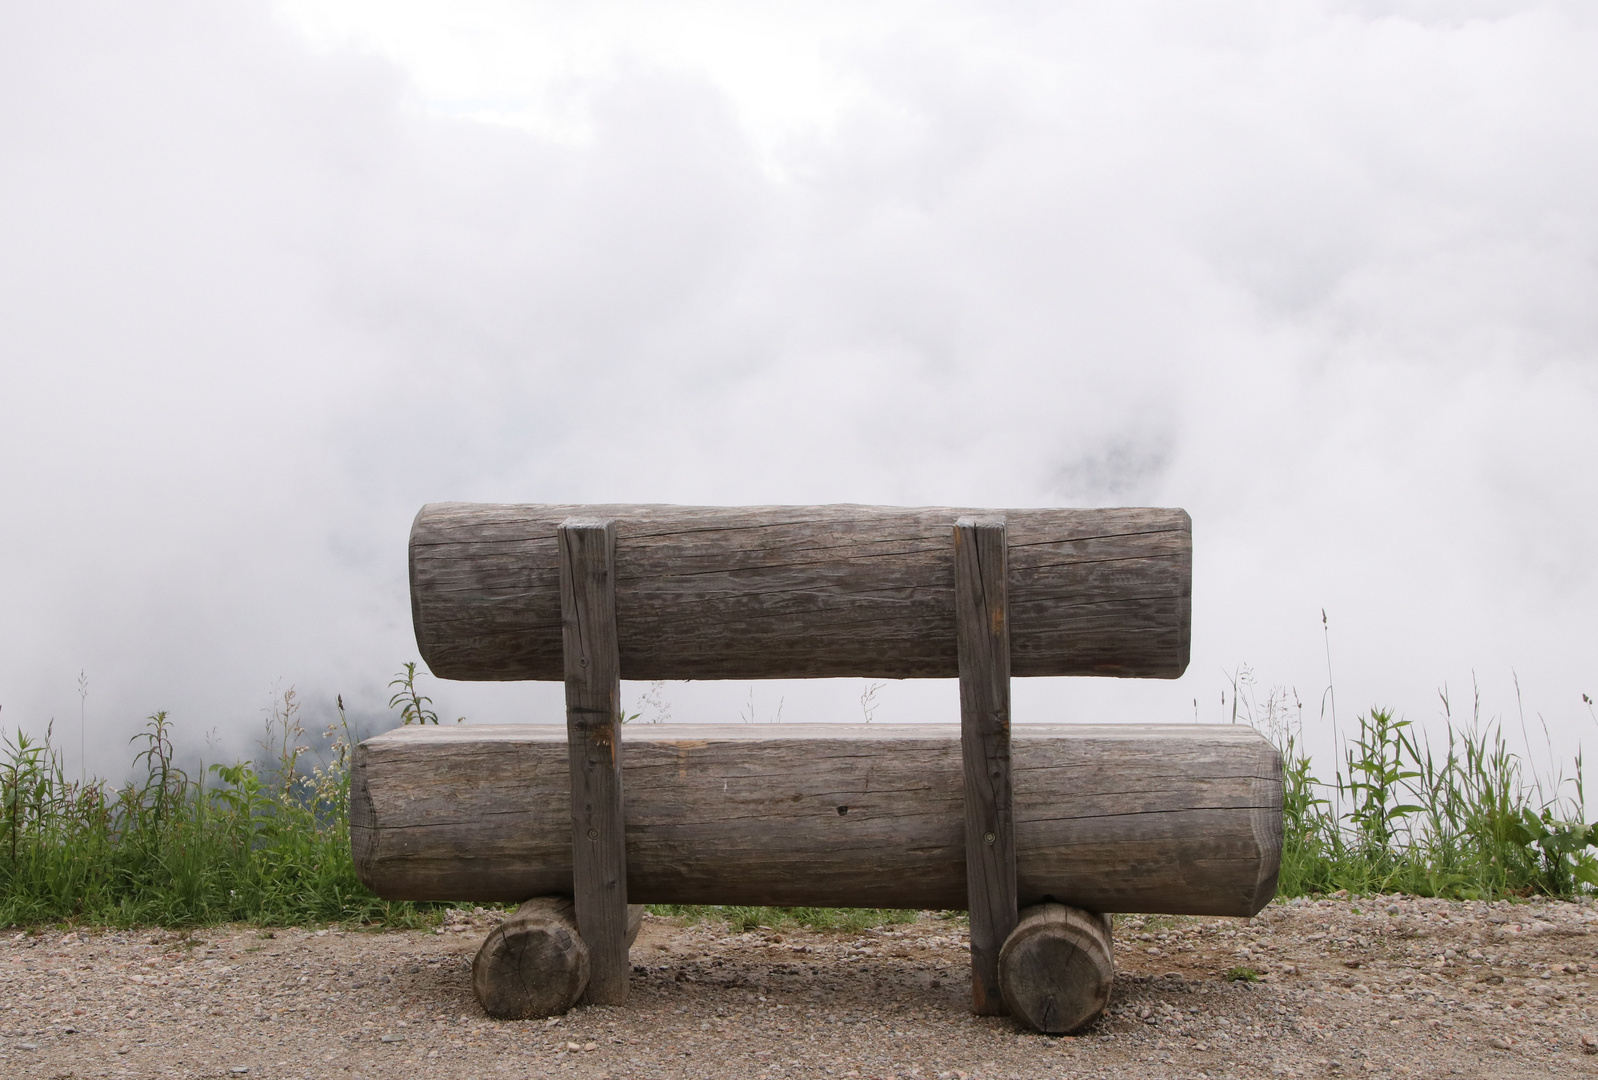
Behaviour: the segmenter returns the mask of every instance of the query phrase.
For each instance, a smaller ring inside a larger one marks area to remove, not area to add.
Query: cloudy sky
[[[1196,521],[1193,664],[1170,684],[1047,679],[1017,687],[1017,720],[1229,720],[1232,676],[1297,689],[1311,740],[1326,744],[1327,643],[1341,721],[1375,703],[1435,723],[1443,685],[1465,714],[1477,679],[1485,712],[1565,754],[1598,738],[1583,692],[1598,694],[1598,17],[1584,3],[1428,2],[586,4],[55,0],[0,8],[0,725],[64,728],[72,762],[83,717],[91,770],[118,772],[141,717],[168,708],[186,736],[246,751],[274,691],[296,686],[314,723],[340,692],[364,725],[383,722],[387,677],[415,654],[405,593],[405,534],[428,500],[1184,506]],[[862,684],[666,687],[676,720],[858,719]],[[485,721],[560,720],[559,686],[431,684],[441,712]],[[877,721],[954,718],[951,684],[889,684],[876,694]]]

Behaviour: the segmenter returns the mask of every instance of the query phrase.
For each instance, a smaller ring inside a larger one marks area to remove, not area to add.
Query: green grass
[[[267,925],[340,924],[410,926],[434,923],[440,906],[387,902],[373,896],[356,878],[348,844],[349,739],[342,712],[326,734],[331,747],[329,760],[308,767],[294,693],[282,696],[269,723],[265,763],[215,766],[192,778],[175,764],[170,721],[164,712],[150,716],[134,765],[144,775],[117,789],[102,781],[69,781],[49,735],[35,742],[19,731],[0,740],[0,925],[55,923],[186,926],[239,922]]]
[[[1521,758],[1509,750],[1498,724],[1482,724],[1478,708],[1468,723],[1459,727],[1450,714],[1438,746],[1386,709],[1374,708],[1357,719],[1357,732],[1345,746],[1330,783],[1319,780],[1297,734],[1274,728],[1284,765],[1284,845],[1278,891],[1282,896],[1396,893],[1464,899],[1543,896],[1570,898],[1598,887],[1598,825],[1583,824],[1584,796],[1581,755],[1577,753],[1570,776],[1528,777]]]
[[[648,910],[653,914],[681,918],[688,922],[716,921],[740,932],[758,929],[779,930],[801,927],[810,929],[852,932],[889,925],[913,923],[921,913],[911,910],[864,908],[784,907],[697,905],[651,905]]]
[[[275,704],[260,759],[186,773],[176,764],[167,714],[155,713],[136,742],[135,778],[121,786],[69,780],[49,733],[41,740],[0,732],[0,926],[54,924],[198,926],[232,921],[267,926],[329,924],[404,927],[436,924],[445,906],[382,901],[360,885],[349,854],[348,821],[350,737],[342,708],[324,734],[325,755],[312,761],[292,689]],[[1598,826],[1582,823],[1582,762],[1578,753],[1570,776],[1530,777],[1495,725],[1450,723],[1436,747],[1407,722],[1377,708],[1361,717],[1328,782],[1320,781],[1299,737],[1268,707],[1261,727],[1276,740],[1284,760],[1284,839],[1279,894],[1285,896],[1395,892],[1456,898],[1583,895],[1598,887]],[[800,927],[847,932],[914,921],[918,913],[894,910],[660,905],[653,912],[692,921],[717,920],[736,930]],[[393,703],[407,722],[437,722],[408,667]]]
[[[325,758],[310,762],[296,694],[290,689],[275,702],[259,761],[213,766],[192,777],[175,765],[171,723],[164,711],[150,716],[133,762],[138,778],[117,789],[102,781],[70,781],[49,732],[36,742],[20,731],[0,735],[0,925],[77,924],[185,927],[237,922],[266,926],[329,924],[404,927],[435,925],[448,905],[383,901],[357,880],[349,849],[348,820],[350,735],[340,700],[337,718],[323,734]],[[657,905],[652,912],[693,922],[715,920],[736,929],[802,927],[850,931],[916,920],[914,911]],[[390,704],[406,723],[438,723],[428,700],[414,689],[415,665],[409,663],[391,685],[399,688]]]

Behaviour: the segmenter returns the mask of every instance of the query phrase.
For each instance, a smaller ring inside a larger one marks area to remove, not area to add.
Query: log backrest
[[[797,677],[954,677],[959,673],[951,529],[962,516],[1003,520],[1007,531],[1010,671],[1016,675],[1093,675],[1176,678],[1188,664],[1191,597],[1191,521],[1180,509],[1041,509],[985,510],[837,505],[726,508],[659,505],[500,505],[440,503],[425,506],[414,521],[409,548],[413,620],[420,652],[435,676],[469,680],[563,679],[559,526],[572,517],[615,521],[615,617],[622,679],[750,679]]]

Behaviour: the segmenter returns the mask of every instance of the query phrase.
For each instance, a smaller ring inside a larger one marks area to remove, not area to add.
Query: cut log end
[[[1016,928],[1002,946],[999,958],[999,980],[1004,1001],[1012,1017],[1045,1034],[1068,1034],[1089,1025],[1102,1014],[1108,1003],[1114,976],[1109,916],[1050,902],[1023,909]]]
[[[546,896],[529,900],[489,934],[473,962],[472,979],[474,993],[485,1012],[496,1019],[531,1019],[563,1014],[579,1001],[589,986],[590,952],[578,933],[573,902],[569,896]],[[640,929],[644,907],[632,905],[628,912],[626,943],[630,948]]]
[[[568,897],[542,897],[529,900],[490,933],[474,960],[472,978],[474,993],[487,1014],[498,1019],[529,1019],[564,1014],[587,989],[590,970],[590,952],[577,933],[573,903]]]

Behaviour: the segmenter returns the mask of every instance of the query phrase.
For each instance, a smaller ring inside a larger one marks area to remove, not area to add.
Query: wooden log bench
[[[412,615],[421,652],[436,676],[469,679],[564,679],[568,724],[402,728],[363,742],[354,756],[350,838],[361,880],[386,899],[526,902],[485,943],[474,966],[474,990],[490,1014],[526,1017],[625,1000],[640,903],[673,903],[968,909],[975,1011],[1010,1014],[1044,1032],[1074,1031],[1103,1012],[1113,976],[1108,913],[1126,911],[1251,916],[1274,895],[1281,840],[1281,765],[1273,746],[1248,727],[1010,724],[1011,674],[1177,677],[1187,666],[1191,570],[1190,522],[1183,511],[1150,509],[970,511],[944,508],[585,506],[431,504],[418,514],[410,539]],[[827,677],[958,677],[960,725],[621,725],[620,680]]]

